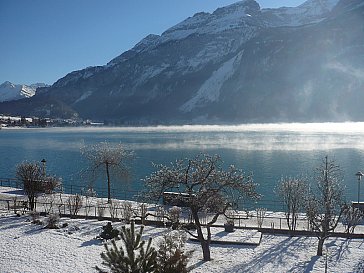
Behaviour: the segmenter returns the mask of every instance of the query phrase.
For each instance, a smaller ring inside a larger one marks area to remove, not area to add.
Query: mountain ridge
[[[355,120],[363,118],[363,111],[354,96],[361,97],[363,83],[360,77],[364,64],[364,59],[355,57],[363,55],[363,7],[361,1],[310,0],[295,8],[261,9],[258,3],[252,0],[244,0],[217,10],[212,13],[197,13],[159,35],[148,35],[131,49],[114,58],[107,65],[71,72],[48,88],[40,88],[38,94],[26,102],[11,105],[17,109],[24,107],[28,111],[42,115],[54,116],[59,115],[114,120],[124,123],[169,123],[237,123],[241,122]],[[0,106],[1,113],[11,108],[9,104],[3,102]],[[328,107],[319,106],[326,99]],[[330,92],[341,98],[333,97]]]
[[[42,83],[37,83],[28,85],[22,84],[15,84],[8,81],[6,81],[0,85],[0,102],[17,100],[25,98],[29,98],[35,95],[36,93],[36,89],[40,87],[46,87],[49,85]]]

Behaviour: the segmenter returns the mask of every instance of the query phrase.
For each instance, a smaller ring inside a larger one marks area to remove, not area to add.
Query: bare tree
[[[219,216],[225,213],[227,209],[233,207],[238,203],[239,199],[245,197],[254,198],[259,197],[255,190],[256,184],[254,184],[251,175],[245,175],[242,171],[230,166],[227,170],[223,170],[222,161],[218,155],[213,156],[200,154],[192,159],[178,160],[169,166],[163,165],[154,165],[157,170],[144,180],[146,188],[144,196],[150,200],[159,201],[165,191],[172,191],[176,193],[172,196],[175,201],[183,202],[190,209],[193,220],[197,230],[197,235],[190,233],[190,235],[198,239],[201,245],[203,253],[203,259],[208,262],[211,259],[210,254],[211,233],[210,228],[217,220]],[[206,212],[211,213],[211,217],[205,226],[207,230],[207,236],[203,234],[200,216]]]
[[[330,236],[330,232],[334,231],[338,224],[343,211],[343,189],[341,185],[341,170],[338,165],[336,165],[334,161],[329,161],[327,155],[319,168],[317,168],[316,183],[316,187],[311,190],[306,209],[307,216],[314,231],[315,231],[319,241],[318,243],[317,256],[322,256],[324,241]]]
[[[283,202],[285,207],[285,215],[288,227],[290,231],[295,231],[297,226],[297,221],[299,212],[305,208],[308,185],[305,179],[301,178],[294,178],[288,177],[290,178],[282,178],[278,184],[276,190],[276,192]]]
[[[261,229],[265,218],[267,209],[265,208],[256,208],[256,212],[257,220],[258,229]]]
[[[354,231],[357,225],[362,221],[363,217],[363,213],[359,208],[355,208],[349,205],[345,204],[343,207],[342,223],[343,223],[345,227],[345,231],[347,234],[354,233]]]
[[[101,174],[106,174],[108,190],[108,203],[112,202],[111,201],[111,176],[114,175],[120,178],[127,178],[130,174],[130,160],[133,156],[133,152],[125,149],[121,144],[117,144],[113,145],[107,142],[101,142],[101,143],[87,147],[85,147],[80,151],[86,158],[89,162],[89,167],[88,171],[90,171],[93,178],[97,178]]]
[[[54,192],[55,188],[60,187],[61,183],[61,179],[54,176],[45,176],[43,172],[42,167],[36,162],[30,162],[24,161],[16,166],[16,176],[23,184],[23,188],[28,198],[30,210],[34,210],[36,201],[38,194],[43,192],[50,193]]]
[[[42,186],[41,188],[42,180],[41,182],[42,177],[42,173],[41,168],[39,164],[35,162],[28,162],[26,161],[21,163],[16,166],[16,177],[23,182],[23,188],[28,198],[30,210],[34,211],[35,205],[35,204],[38,193],[42,191]]]
[[[42,191],[47,194],[52,194],[56,192],[62,190],[62,179],[53,175],[48,176],[44,176],[44,171],[42,168]]]
[[[71,217],[72,217],[76,216],[82,207],[83,205],[83,196],[78,194],[74,195],[70,195],[68,199],[67,198],[67,203],[68,207]]]

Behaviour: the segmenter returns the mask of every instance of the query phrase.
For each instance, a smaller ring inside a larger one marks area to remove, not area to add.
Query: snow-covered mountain
[[[295,8],[261,9],[257,1],[244,0],[208,13],[199,13],[170,28],[160,35],[149,35],[132,48],[112,60],[104,66],[90,67],[70,73],[49,87],[39,89],[36,95],[25,103],[21,100],[15,103],[0,103],[0,112],[27,111],[39,115],[63,116],[78,115],[87,118],[108,119],[125,123],[171,123],[301,121],[364,120],[363,108],[360,102],[364,100],[364,58],[364,6],[362,0],[309,0]]]
[[[297,7],[283,7],[276,9],[262,9],[262,15],[267,26],[275,27],[282,26],[299,26],[307,24],[317,23],[326,18],[339,1],[337,0],[309,0]]]
[[[0,85],[0,102],[17,100],[25,98],[29,98],[35,95],[37,87],[45,87],[49,86],[43,83],[38,83],[29,85],[19,84],[14,84],[8,81],[7,81]]]

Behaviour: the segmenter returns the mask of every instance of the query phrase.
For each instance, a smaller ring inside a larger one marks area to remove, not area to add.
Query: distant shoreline
[[[154,132],[158,131],[185,132],[234,132],[257,131],[278,131],[301,132],[323,132],[338,133],[342,132],[349,133],[364,133],[364,122],[326,122],[322,123],[252,123],[232,125],[231,124],[225,125],[157,125],[135,126],[60,126],[38,127],[26,127],[18,126],[0,127],[4,130],[24,130],[28,129],[33,130],[65,130],[86,131],[88,130],[93,131],[97,130],[98,131],[133,131]]]

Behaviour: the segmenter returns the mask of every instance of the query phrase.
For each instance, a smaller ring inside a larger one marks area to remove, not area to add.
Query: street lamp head
[[[355,174],[358,178],[358,180],[362,180],[361,179],[364,175],[361,171],[359,171]]]

